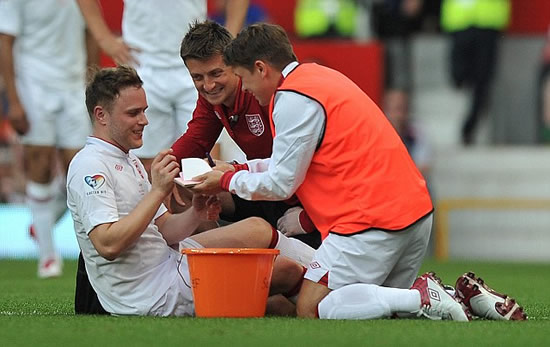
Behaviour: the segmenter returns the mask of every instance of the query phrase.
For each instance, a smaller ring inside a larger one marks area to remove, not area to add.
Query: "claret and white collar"
[[[286,78],[287,75],[299,65],[300,64],[296,61],[290,63],[282,70],[281,74]]]

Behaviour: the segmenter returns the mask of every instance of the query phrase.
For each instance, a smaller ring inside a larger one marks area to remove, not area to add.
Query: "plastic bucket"
[[[275,258],[279,254],[279,250],[246,248],[206,248],[202,249],[183,249],[182,251],[187,257],[194,299],[196,316],[201,317],[261,317],[265,315],[266,306]]]

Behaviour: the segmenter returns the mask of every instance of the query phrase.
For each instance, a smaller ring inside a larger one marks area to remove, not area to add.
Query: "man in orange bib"
[[[415,280],[427,247],[431,229],[433,207],[424,179],[414,164],[400,138],[382,112],[362,90],[344,75],[334,70],[315,64],[299,64],[284,29],[272,24],[256,24],[245,29],[224,50],[224,60],[241,79],[243,88],[253,94],[261,105],[269,105],[274,149],[269,159],[255,160],[233,167],[224,167],[199,177],[203,182],[194,188],[198,192],[211,194],[224,190],[249,200],[283,200],[296,194],[324,239],[308,267],[297,304],[298,316],[331,319],[367,319],[392,316],[397,313],[421,315],[434,319],[469,320],[462,307],[443,288],[434,274],[426,274]]]

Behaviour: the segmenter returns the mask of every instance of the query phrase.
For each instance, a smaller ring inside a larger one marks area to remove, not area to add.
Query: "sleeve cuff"
[[[236,163],[234,164],[233,164],[235,171],[235,172],[245,170],[249,171],[249,168],[247,163],[241,164]]]
[[[231,180],[233,176],[236,172],[230,171],[226,171],[222,176],[220,180],[220,184],[222,189],[229,192],[229,187]]]
[[[301,226],[306,233],[310,233],[316,230],[316,228],[310,218],[305,211],[306,210],[302,210],[299,215],[299,221]]]

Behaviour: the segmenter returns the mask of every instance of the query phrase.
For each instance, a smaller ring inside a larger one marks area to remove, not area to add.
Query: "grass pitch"
[[[390,319],[363,321],[335,321],[305,320],[293,318],[231,319],[173,318],[133,317],[75,316],[73,312],[75,261],[66,261],[64,275],[60,279],[40,280],[36,278],[36,262],[31,260],[0,260],[0,346],[119,346],[124,345],[169,346],[174,345],[201,346],[326,346],[432,346],[449,345],[506,346],[550,346],[550,264],[517,264],[470,262],[457,262],[439,263],[427,260],[421,271],[435,270],[445,283],[453,284],[457,277],[470,269],[485,279],[490,286],[515,298],[525,308],[530,320],[526,322],[503,322],[478,320],[467,323],[413,319],[394,320]]]

